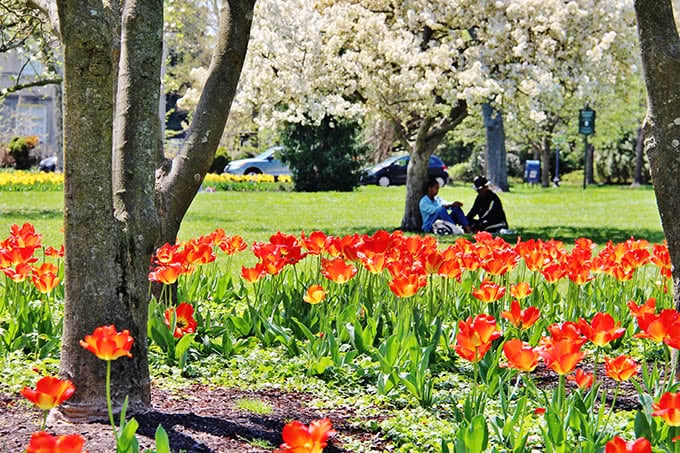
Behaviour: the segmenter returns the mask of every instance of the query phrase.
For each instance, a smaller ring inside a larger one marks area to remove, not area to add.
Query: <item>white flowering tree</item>
[[[570,123],[587,101],[594,107],[613,93],[617,84],[635,70],[634,19],[631,1],[598,2],[593,0],[499,0],[491,3],[468,0],[416,0],[397,2],[382,0],[262,0],[258,5],[250,54],[239,103],[257,112],[259,120],[270,124],[282,121],[316,122],[325,115],[356,117],[375,112],[393,124],[399,142],[410,153],[405,210],[401,226],[405,230],[417,230],[421,223],[417,202],[423,194],[429,157],[447,133],[454,129],[469,112],[487,102],[506,115],[508,122],[521,122],[524,139],[540,148],[547,163],[553,133]]]

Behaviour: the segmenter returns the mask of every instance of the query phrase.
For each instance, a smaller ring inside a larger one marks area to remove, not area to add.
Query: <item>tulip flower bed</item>
[[[552,240],[518,240],[514,245],[484,232],[441,247],[435,237],[379,231],[371,235],[329,236],[319,231],[297,236],[277,232],[266,242],[245,243],[242,238],[219,229],[210,234],[158,249],[148,278],[165,286],[159,297],[150,304],[149,339],[152,375],[164,383],[166,377],[217,385],[228,382],[255,389],[278,387],[318,396],[318,421],[286,425],[282,438],[269,443],[269,450],[280,444],[279,451],[319,451],[330,436],[328,451],[408,451],[479,452],[483,451],[616,452],[680,451],[680,395],[675,381],[676,349],[680,349],[680,316],[672,306],[669,254],[665,245],[634,239],[597,246],[583,237],[568,245]],[[13,227],[8,238],[0,243],[0,266],[5,276],[0,289],[0,354],[44,362],[54,372],[62,324],[61,250],[42,249],[39,236],[29,224]],[[231,270],[233,256],[252,252],[256,264]],[[317,445],[294,450],[298,435],[318,439]],[[373,432],[382,444],[357,436],[357,432]],[[67,384],[58,384],[62,397],[72,389]],[[339,408],[354,414],[340,418]],[[172,299],[174,283],[177,287],[177,301]]]
[[[291,176],[275,176],[263,174],[253,175],[234,175],[226,174],[207,174],[204,181],[203,190],[210,191],[220,190],[237,191],[291,191],[293,187]],[[63,174],[52,172],[37,172],[18,170],[20,171],[0,171],[0,191],[55,191],[63,189]]]

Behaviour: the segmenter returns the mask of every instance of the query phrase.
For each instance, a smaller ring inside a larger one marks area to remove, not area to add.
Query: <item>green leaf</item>
[[[179,360],[186,353],[193,342],[196,335],[195,333],[190,333],[192,334],[187,334],[182,337],[177,343],[175,347],[175,355],[174,353],[175,358]]]
[[[155,435],[156,453],[170,453],[170,446],[168,434],[162,426],[163,425],[159,425],[156,430]]]

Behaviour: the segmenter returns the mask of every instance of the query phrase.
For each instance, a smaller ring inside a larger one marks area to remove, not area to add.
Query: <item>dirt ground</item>
[[[296,419],[305,423],[328,416],[338,434],[324,451],[328,453],[349,452],[342,444],[341,438],[359,439],[372,446],[372,450],[379,452],[389,450],[378,434],[353,429],[349,422],[349,417],[356,418],[356,414],[334,411],[321,413],[306,406],[311,399],[310,395],[299,393],[287,393],[276,390],[252,392],[231,389],[211,388],[200,385],[194,385],[184,391],[172,393],[158,388],[152,388],[152,406],[149,412],[135,416],[140,425],[137,434],[141,450],[154,447],[153,439],[156,428],[160,423],[168,433],[173,452],[201,453],[226,452],[251,453],[271,451],[282,442],[281,431],[286,422]],[[32,433],[38,430],[42,419],[42,413],[17,395],[0,394],[0,453],[18,453],[24,451],[29,442]],[[86,439],[85,448],[90,453],[116,452],[111,426],[105,420],[100,423],[80,424],[76,425],[58,421],[46,429],[49,433],[57,435],[79,433]],[[256,400],[267,403],[273,409],[269,415],[259,415],[237,407],[237,400]]]

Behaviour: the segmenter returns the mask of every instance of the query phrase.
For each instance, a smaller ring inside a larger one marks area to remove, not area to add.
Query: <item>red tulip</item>
[[[296,420],[285,425],[282,432],[283,442],[278,449],[274,453],[283,453],[287,452],[294,453],[321,453],[326,446],[329,438],[335,434],[331,421],[327,418],[314,421],[307,426]]]
[[[568,339],[564,339],[544,345],[538,349],[539,354],[543,359],[547,367],[561,375],[565,375],[574,370],[576,366],[586,354],[580,350],[581,344],[572,341]]]
[[[500,337],[501,333],[496,329],[496,320],[491,316],[484,314],[479,314],[473,319],[469,316],[466,321],[458,321],[458,333],[456,339],[456,352],[463,358],[471,362],[479,362],[490,348],[493,341]]]
[[[605,356],[605,374],[609,377],[620,382],[625,381],[636,375],[639,370],[639,365],[629,356],[623,355],[612,359]]]
[[[472,295],[476,298],[484,302],[488,303],[493,302],[498,300],[504,296],[507,289],[489,280],[485,280],[480,283],[480,288],[472,291]]]
[[[518,339],[511,339],[504,344],[503,351],[508,361],[507,366],[523,372],[531,372],[537,367],[539,355],[537,351],[528,344]]]
[[[50,376],[46,376],[37,381],[35,390],[25,387],[20,391],[21,395],[29,400],[42,410],[49,410],[59,405],[63,402],[71,397],[75,391],[75,387],[70,380],[61,380],[55,377]]]
[[[625,329],[620,327],[620,323],[616,322],[609,313],[599,312],[593,316],[590,324],[582,318],[580,318],[577,324],[581,333],[587,337],[591,342],[597,346],[602,347],[608,344],[612,341],[620,337],[625,333]]]
[[[80,340],[80,345],[96,355],[99,359],[107,361],[115,360],[123,356],[132,357],[130,350],[133,344],[134,340],[130,335],[128,329],[118,333],[114,325],[108,326],[101,326],[95,329],[92,335],[86,335],[84,340]]]
[[[643,437],[638,439],[633,442],[627,442],[621,437],[616,436],[605,445],[605,453],[651,453],[652,451],[650,441]]]
[[[332,259],[322,259],[322,266],[321,273],[327,278],[337,283],[344,283],[350,280],[357,273],[357,269],[353,265],[345,263],[345,261],[341,258],[336,258]]]
[[[594,381],[594,375],[591,373],[586,373],[581,369],[577,369],[574,375],[567,376],[567,380],[575,382],[580,389],[585,390],[591,387]]]
[[[658,403],[651,404],[654,411],[651,416],[657,416],[662,418],[665,422],[667,424],[671,426],[680,426],[680,393],[667,392],[662,395]]]
[[[87,453],[82,451],[85,440],[80,434],[53,436],[46,432],[43,431],[32,434],[29,445],[26,450],[26,453]]]
[[[181,302],[177,308],[172,307],[165,310],[164,315],[164,321],[168,328],[172,330],[173,320],[173,314],[175,318],[173,336],[176,338],[180,338],[187,334],[196,332],[197,323],[193,315],[194,311],[193,306],[185,302]]]
[[[419,289],[425,286],[427,282],[424,276],[414,274],[410,274],[407,276],[402,276],[394,277],[388,284],[391,291],[398,297],[409,297],[417,293]]]
[[[540,315],[540,310],[533,306],[528,307],[522,311],[518,301],[513,300],[511,304],[511,309],[508,311],[502,311],[501,316],[506,319],[516,327],[520,329],[528,329],[537,321]]]

